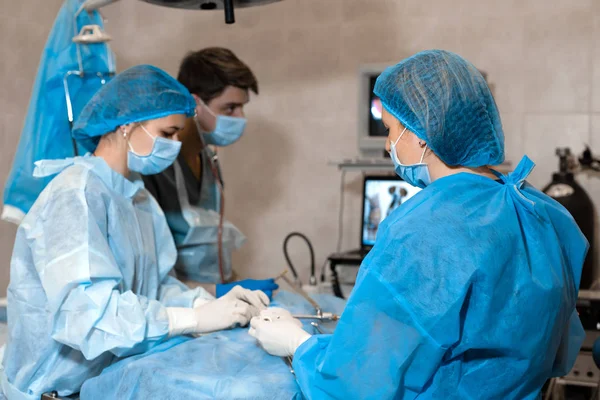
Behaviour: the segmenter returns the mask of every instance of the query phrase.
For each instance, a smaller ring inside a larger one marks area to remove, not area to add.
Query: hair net
[[[418,53],[394,66],[388,67],[377,80],[374,92],[381,100],[386,110],[394,116],[409,130],[425,141],[435,154],[449,166],[477,167],[487,165],[496,165],[504,162],[504,136],[498,110],[492,95],[483,76],[472,64],[456,54],[441,50],[431,50]]]
[[[184,114],[190,117],[195,113],[196,102],[187,89],[176,80],[165,72],[155,67],[148,65],[138,65],[119,74],[99,90],[86,105],[75,122],[73,128],[73,137],[81,142],[88,150],[93,151],[102,135],[112,132],[121,125],[164,117],[173,114]]]

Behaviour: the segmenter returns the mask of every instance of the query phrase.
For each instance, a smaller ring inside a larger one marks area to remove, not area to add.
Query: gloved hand
[[[292,320],[300,323],[299,327],[303,326],[299,320],[293,318],[292,314],[287,310],[282,308],[276,307],[270,307],[260,312],[259,316],[265,319],[269,319],[272,321],[277,321],[283,319]]]
[[[258,280],[247,279],[239,281],[226,284],[216,284],[216,297],[218,298],[224,295],[230,291],[234,287],[238,285],[250,290],[259,290],[263,292],[272,300],[272,292],[280,287],[274,281],[274,279]]]
[[[294,319],[282,318],[277,320],[273,320],[265,314],[265,316],[262,311],[260,316],[251,319],[249,334],[255,338],[263,348],[267,352],[272,355],[282,357],[292,356],[296,351],[298,347],[312,336],[302,329],[302,325],[299,320]]]
[[[193,308],[184,308],[168,307],[167,310],[169,321],[169,336],[173,336],[191,334],[203,334],[231,328],[237,325],[242,326],[246,326],[252,317],[256,316],[269,305],[270,301],[266,295],[259,291],[251,291],[237,286],[221,298],[210,301]]]

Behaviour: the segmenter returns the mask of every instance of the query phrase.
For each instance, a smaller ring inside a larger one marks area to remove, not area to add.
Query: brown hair
[[[180,67],[177,79],[193,94],[197,95],[206,103],[217,97],[225,90],[227,86],[232,86],[247,90],[251,90],[258,95],[258,83],[255,76],[248,66],[244,63],[229,49],[217,47],[211,47],[199,51],[188,53],[182,61]]]

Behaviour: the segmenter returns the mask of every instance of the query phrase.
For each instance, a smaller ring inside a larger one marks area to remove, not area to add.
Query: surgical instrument
[[[320,306],[300,287],[290,280],[286,275],[288,271],[287,269],[276,277],[275,280],[282,279],[297,293],[306,299],[316,310],[318,315],[321,315],[322,313]]]
[[[314,322],[311,322],[311,326],[312,326],[321,334],[325,334],[325,333],[321,328],[318,323]]]
[[[321,312],[320,314],[314,315],[304,315],[306,314],[293,315],[294,318],[299,319],[311,319],[323,321],[336,321],[340,319],[339,315],[327,312]]]
[[[285,274],[289,271],[286,269],[280,274],[274,280],[282,279],[294,290],[304,298],[314,307],[316,311],[316,315],[294,315],[294,318],[301,319],[315,319],[323,321],[335,321],[339,320],[340,316],[332,313],[323,312],[319,304],[310,297],[302,288],[294,284]]]

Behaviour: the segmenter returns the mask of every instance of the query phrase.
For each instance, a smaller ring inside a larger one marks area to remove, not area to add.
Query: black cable
[[[320,282],[325,282],[325,275],[326,267],[329,261],[329,260],[327,257],[323,264],[321,270],[320,278]]]
[[[308,246],[310,254],[311,260],[311,281],[315,276],[315,259],[313,247],[310,241],[304,234],[297,232],[293,232],[288,234],[284,240],[283,245],[283,250],[284,256],[296,280],[300,280],[298,274],[292,263],[287,250],[287,244],[291,238],[296,236],[301,238],[305,241]]]
[[[344,200],[345,178],[346,171],[342,170],[341,176],[340,189],[340,202],[338,214],[338,240],[336,249],[337,249],[338,254],[341,250],[342,241],[343,233],[343,222]]]

